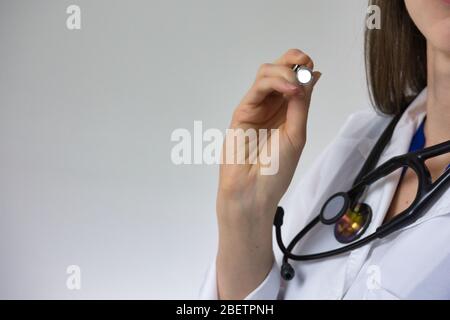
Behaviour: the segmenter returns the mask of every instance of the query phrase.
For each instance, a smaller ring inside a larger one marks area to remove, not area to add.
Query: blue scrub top
[[[424,129],[426,118],[426,116],[417,130],[412,140],[410,145],[409,152],[412,152],[423,149],[425,146],[426,137],[425,136]],[[450,163],[447,167],[448,170],[450,167]]]

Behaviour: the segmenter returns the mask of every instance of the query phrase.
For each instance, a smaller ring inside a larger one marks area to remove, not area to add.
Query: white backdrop
[[[202,120],[204,128],[226,129],[233,109],[250,85],[260,64],[272,61],[291,47],[300,48],[312,56],[323,75],[316,89],[310,113],[308,143],[295,176],[298,180],[352,111],[369,107],[364,78],[362,48],[366,1],[300,0],[220,0],[97,1],[78,0],[28,1],[0,0],[0,298],[195,298],[207,267],[215,255],[217,240],[215,201],[218,167],[205,165],[175,166],[170,159],[172,131],[177,128],[192,129],[194,120]],[[66,286],[66,267],[77,264],[81,269],[81,290],[69,290]],[[81,7],[81,30],[68,30],[66,9],[71,3]]]

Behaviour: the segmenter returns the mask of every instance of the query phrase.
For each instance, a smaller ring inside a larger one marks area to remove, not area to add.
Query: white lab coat
[[[433,206],[416,222],[382,239],[378,239],[365,246],[344,254],[320,260],[298,262],[290,260],[296,272],[296,277],[290,281],[285,281],[280,277],[281,253],[275,241],[274,246],[276,261],[266,279],[245,299],[429,299],[450,299],[450,190],[446,190]],[[305,224],[317,215],[325,200],[336,192],[348,190],[367,156],[391,117],[381,116],[371,109],[352,114],[331,144],[325,149],[296,186],[285,206],[285,216],[282,231],[284,242],[288,243]],[[378,165],[393,157],[407,152],[412,138],[425,115],[426,90],[424,90],[404,113],[379,161]],[[366,235],[380,226],[389,207],[398,183],[400,175],[399,171],[378,181],[369,188],[364,200],[373,209],[373,219]],[[332,226],[318,225],[297,246],[293,252],[297,254],[312,253],[341,246],[334,238]],[[217,299],[215,259],[211,264],[200,292],[200,299]]]

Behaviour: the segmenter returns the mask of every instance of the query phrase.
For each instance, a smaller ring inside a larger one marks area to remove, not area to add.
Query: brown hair
[[[369,5],[377,5],[381,10],[381,30],[367,28],[365,32],[365,40],[364,44],[367,82],[372,103],[376,109],[385,114],[394,115],[403,111],[409,104],[426,86],[427,81],[426,50],[426,39],[414,24],[407,11],[404,0],[369,0]]]

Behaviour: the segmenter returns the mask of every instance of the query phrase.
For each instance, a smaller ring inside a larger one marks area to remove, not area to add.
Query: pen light
[[[301,84],[305,86],[310,84],[311,83],[313,79],[313,75],[312,70],[305,66],[300,65],[296,65],[293,67],[293,71],[296,72],[297,78],[300,83]]]

